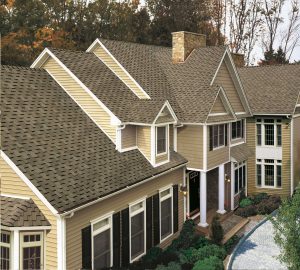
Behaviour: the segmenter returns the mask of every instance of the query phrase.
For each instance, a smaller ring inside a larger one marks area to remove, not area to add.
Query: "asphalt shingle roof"
[[[256,67],[240,68],[238,70],[241,79],[252,110],[253,114],[293,114],[300,91],[300,65],[290,64],[292,65],[276,65]]]
[[[232,157],[238,162],[241,162],[246,160],[250,157],[254,155],[254,151],[248,147],[246,143],[244,143],[231,147],[231,148],[230,152]]]
[[[4,196],[0,196],[1,200],[0,204],[1,210],[0,214],[1,216],[1,225],[11,227],[21,227],[42,226],[50,226],[49,222],[33,201],[32,199],[27,200],[23,199],[8,197]]]
[[[133,150],[123,153],[119,153],[111,141],[91,120],[45,70],[5,66],[1,68],[1,109],[2,113],[1,126],[1,137],[2,149],[6,154],[55,208],[60,212],[66,211],[122,189],[187,162],[185,159],[176,152],[171,151],[170,163],[154,168],[138,150]]]

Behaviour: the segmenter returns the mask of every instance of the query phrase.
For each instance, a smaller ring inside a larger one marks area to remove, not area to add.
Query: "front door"
[[[195,171],[191,171],[189,174],[189,196],[190,216],[191,216],[196,213],[200,210],[200,195],[199,197],[200,191],[200,173]]]

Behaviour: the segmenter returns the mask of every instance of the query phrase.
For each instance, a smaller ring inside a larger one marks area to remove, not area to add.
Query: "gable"
[[[135,95],[141,99],[150,99],[150,98],[147,94],[130,75],[117,61],[108,51],[104,49],[103,45],[98,44],[93,50],[93,53],[102,61],[106,64],[109,69],[113,72],[133,91]]]
[[[225,61],[222,62],[222,63],[215,79],[215,84],[219,85],[223,87],[225,91],[230,103],[232,106],[235,113],[239,113],[244,112],[246,111],[244,107],[238,92],[236,88],[231,75],[226,65]]]
[[[221,95],[218,95],[215,101],[211,110],[210,114],[217,113],[227,113],[227,111],[220,96]]]
[[[160,113],[157,118],[155,122],[155,124],[159,124],[164,123],[174,122],[175,120],[167,106],[165,106],[165,107]]]

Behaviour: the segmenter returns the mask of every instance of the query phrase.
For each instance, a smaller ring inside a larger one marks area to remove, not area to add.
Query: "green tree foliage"
[[[300,212],[300,188],[295,193],[292,198],[285,200],[279,209],[277,215],[273,218],[271,220],[274,226],[275,232],[275,242],[281,247],[282,251],[281,250],[280,260],[286,264],[290,270],[295,270],[300,269]]]
[[[224,236],[224,232],[219,220],[219,218],[218,216],[214,216],[212,222],[210,226],[210,236],[213,242],[217,244],[220,244]]]
[[[273,49],[264,53],[264,59],[258,64],[262,65],[266,65],[283,64],[288,64],[289,62],[286,58],[286,56],[281,47],[279,47],[277,51],[274,51]]]

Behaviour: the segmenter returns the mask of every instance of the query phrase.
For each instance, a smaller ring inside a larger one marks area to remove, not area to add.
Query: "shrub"
[[[145,266],[145,268],[155,268],[158,263],[160,259],[163,252],[161,248],[157,247],[151,247],[142,258],[141,260],[142,262]]]
[[[239,204],[240,207],[243,208],[247,207],[248,206],[253,205],[253,201],[249,198],[244,198],[246,199],[241,200]]]
[[[257,211],[255,206],[254,205],[250,205],[244,208],[238,208],[235,212],[235,214],[243,217],[247,217],[252,216],[257,214]]]
[[[275,210],[280,206],[280,203],[278,202],[278,198],[274,198],[274,199],[269,198],[269,199],[261,201],[257,206],[257,212],[260,214],[264,215],[272,213]]]
[[[225,251],[226,249],[227,254],[230,254],[235,246],[236,246],[240,239],[240,237],[236,235],[235,235],[229,239],[224,245]]]
[[[167,266],[163,265],[158,265],[156,269],[157,270],[181,270],[181,267],[179,263],[174,262],[170,262]]]
[[[214,243],[219,244],[220,244],[224,236],[224,232],[222,227],[219,221],[219,217],[218,216],[214,216],[210,227],[210,237]]]
[[[262,201],[268,198],[268,194],[266,193],[259,193],[253,196],[253,202],[256,206],[258,204]]]
[[[192,269],[193,270],[222,270],[224,269],[223,262],[222,260],[215,256],[211,256],[207,258],[206,258],[203,260],[198,261]]]
[[[197,249],[201,248],[207,245],[211,244],[211,241],[203,236],[201,236],[197,235],[193,240],[192,244],[191,242],[191,247],[193,247]]]
[[[278,204],[278,208],[281,203],[281,197],[278,195],[271,195],[269,198],[270,201],[276,204]]]
[[[175,261],[179,261],[179,256],[178,252],[170,251],[167,250],[165,251],[159,256],[158,260],[158,264],[168,265],[170,262]]]

